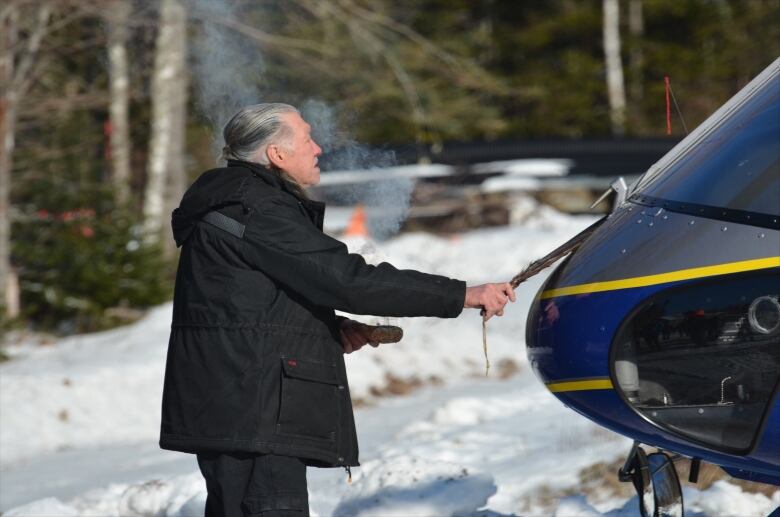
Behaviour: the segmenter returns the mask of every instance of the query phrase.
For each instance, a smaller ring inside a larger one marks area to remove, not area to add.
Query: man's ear
[[[286,161],[286,156],[284,151],[279,145],[273,144],[269,144],[266,148],[265,152],[268,159],[271,164],[277,168],[282,168]]]

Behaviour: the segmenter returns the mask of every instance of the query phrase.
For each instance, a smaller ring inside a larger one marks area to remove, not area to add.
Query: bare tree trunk
[[[10,313],[9,308],[14,304],[12,300],[8,300],[9,291],[10,257],[10,220],[9,220],[11,156],[15,145],[16,93],[12,86],[14,74],[14,48],[16,44],[18,12],[15,5],[8,5],[2,8],[2,18],[0,18],[0,86],[2,93],[0,100],[0,290],[3,295],[0,303],[9,317],[16,316]]]
[[[123,204],[128,202],[130,197],[130,159],[131,147],[129,135],[128,109],[129,101],[129,77],[127,51],[126,45],[128,34],[128,24],[131,5],[127,0],[114,0],[107,9],[108,27],[108,47],[110,90],[110,144],[112,168],[112,178],[119,203]]]
[[[630,0],[628,17],[629,27],[632,42],[630,56],[630,65],[632,79],[631,86],[631,92],[632,102],[640,104],[643,98],[643,73],[644,59],[642,45],[642,39],[644,35],[644,24],[642,0]]]
[[[0,303],[9,317],[17,317],[19,310],[19,290],[11,288],[15,283],[14,273],[11,268],[10,257],[11,250],[10,229],[10,192],[13,151],[15,147],[15,131],[19,93],[24,91],[29,85],[29,78],[40,43],[48,24],[50,8],[47,3],[38,7],[34,25],[27,34],[26,45],[17,49],[19,30],[18,24],[20,20],[18,6],[9,2],[0,7],[0,292],[2,296]]]
[[[184,69],[184,57],[182,57],[180,80],[173,87],[171,113],[173,133],[168,154],[171,159],[168,168],[168,180],[165,191],[164,216],[165,233],[167,237],[164,242],[164,250],[169,257],[175,253],[175,244],[170,223],[170,216],[172,212],[178,205],[187,187],[187,177],[185,163],[185,152],[186,134],[188,77]],[[182,46],[186,46],[186,40],[182,39]],[[186,55],[186,51],[182,49],[182,56]]]
[[[144,222],[147,239],[155,243],[161,238],[163,228],[168,227],[168,215],[164,212],[171,203],[166,201],[166,191],[170,191],[168,185],[177,185],[182,177],[184,173],[184,148],[187,83],[185,71],[186,47],[186,12],[180,0],[161,0],[160,18],[152,83],[152,112],[151,133],[144,204]],[[166,239],[166,250],[172,251],[172,239]]]
[[[603,0],[603,43],[604,47],[608,94],[612,132],[616,135],[623,135],[625,131],[625,110],[626,104],[624,78],[621,56],[621,46],[619,26],[619,5],[618,0]]]

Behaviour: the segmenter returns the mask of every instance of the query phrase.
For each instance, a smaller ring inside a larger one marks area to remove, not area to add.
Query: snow
[[[375,180],[389,180],[403,178],[413,178],[426,177],[430,178],[454,175],[455,169],[452,165],[436,164],[413,164],[389,167],[366,169],[334,170],[321,174],[320,186],[326,186],[362,183]]]
[[[488,323],[488,351],[492,366],[486,378],[479,312],[467,309],[457,320],[360,318],[365,321],[398,324],[404,328],[404,341],[375,349],[368,347],[346,357],[353,399],[365,402],[356,411],[362,466],[353,470],[352,485],[339,469],[309,469],[310,502],[313,515],[606,515],[611,516],[638,515],[636,498],[625,499],[602,492],[580,493],[579,470],[600,462],[611,462],[627,453],[631,442],[599,427],[562,406],[535,378],[525,359],[524,338],[526,312],[544,274],[519,287],[518,302]],[[14,359],[0,365],[0,510],[4,516],[202,516],[206,490],[193,456],[158,450],[157,443],[161,389],[171,312],[170,303],[154,309],[136,324],[107,332],[70,337],[46,346],[28,342],[7,348]],[[346,243],[373,262],[385,260],[400,266],[466,279],[470,284],[505,280],[591,223],[593,217],[569,217],[525,200],[515,207],[512,226],[476,231],[449,238],[409,233],[381,243],[353,238]],[[780,504],[780,489],[772,497],[745,492],[735,484],[719,481],[706,491],[685,487],[686,513],[698,516],[764,515]],[[390,381],[419,388],[402,396],[379,397]]]
[[[722,515],[748,517],[761,517],[769,514],[774,509],[780,506],[780,490],[776,491],[771,499],[763,494],[746,493],[738,486],[720,480],[715,482],[711,488],[704,493],[693,491],[684,491],[684,498],[705,515]]]
[[[483,174],[501,172],[511,176],[540,177],[559,177],[567,175],[574,164],[570,159],[516,159],[514,160],[496,161],[477,164],[472,167],[472,173]]]
[[[153,436],[152,430],[159,426],[160,388],[164,371],[165,354],[171,318],[171,304],[152,310],[142,321],[128,327],[98,334],[70,337],[52,345],[26,348],[25,355],[2,365],[0,372],[0,464],[4,465],[32,456],[63,449],[128,441]]]

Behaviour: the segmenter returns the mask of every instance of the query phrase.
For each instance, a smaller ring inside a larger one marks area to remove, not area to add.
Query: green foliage
[[[20,213],[13,225],[12,261],[19,275],[23,316],[40,329],[73,332],[93,331],[121,323],[128,310],[105,311],[110,308],[143,308],[166,301],[171,291],[171,265],[165,262],[160,246],[146,244],[141,240],[139,219],[129,207],[117,207],[110,185],[101,181],[102,159],[86,158],[77,144],[81,139],[81,132],[96,124],[89,113],[83,111],[53,122],[51,132],[38,138],[63,152],[54,160],[39,160],[38,170],[21,173],[14,187],[15,204]]]
[[[67,198],[31,213],[14,227],[13,257],[19,272],[24,315],[42,328],[63,331],[86,331],[97,330],[118,323],[115,318],[105,314],[105,310],[114,307],[146,307],[163,302],[170,294],[170,270],[163,261],[159,247],[146,245],[141,242],[137,222],[129,212],[112,208],[110,203],[96,202],[97,210],[78,207],[80,200]],[[87,189],[83,197],[110,199],[112,193],[100,188]]]
[[[240,42],[243,55],[220,64],[238,91],[260,91],[259,98],[244,101],[282,101],[300,105],[314,98],[333,108],[339,129],[363,143],[379,144],[515,138],[608,136],[611,130],[602,45],[601,0],[424,0],[393,2],[385,0],[344,0],[326,3],[298,0],[290,2],[230,2],[236,21],[253,30],[247,32],[216,24]],[[130,57],[132,198],[128,207],[117,207],[111,190],[103,124],[108,117],[108,80],[104,21],[93,9],[66,1],[54,9],[54,21],[39,50],[33,82],[20,98],[13,177],[13,264],[21,279],[23,316],[38,327],[68,331],[98,329],[114,323],[109,307],[144,307],[169,298],[172,273],[158,246],[144,245],[139,232],[151,106],[149,81],[154,59],[157,10],[135,1],[128,52]],[[637,0],[620,0],[622,52],[627,95],[627,136],[657,136],[665,134],[664,75],[668,75],[689,129],[696,126],[780,54],[780,2],[773,0],[641,0],[644,29],[639,35],[629,31],[628,6]],[[213,165],[212,127],[196,108],[197,95],[189,103],[188,148],[184,159],[191,178]],[[195,44],[208,20],[200,19],[190,10],[191,63],[196,64],[205,50]],[[677,117],[672,123],[677,136],[682,130]],[[201,87],[192,75],[193,94]]]
[[[609,136],[611,131],[604,62],[601,1],[546,0],[540,1],[493,0],[484,2],[461,0],[429,0],[393,3],[382,0],[340,1],[339,6],[357,5],[375,16],[363,17],[348,8],[279,9],[261,16],[250,6],[241,18],[276,34],[316,43],[321,51],[294,55],[269,46],[262,49],[265,59],[264,90],[274,97],[281,95],[293,104],[314,97],[350,114],[351,129],[361,141],[375,143],[509,138]],[[628,104],[627,135],[658,136],[665,134],[664,75],[669,75],[689,129],[696,126],[780,54],[780,4],[775,0],[641,0],[645,31],[637,36],[628,29],[628,1],[620,1],[622,52]],[[378,15],[406,28],[406,34],[376,20]],[[405,83],[391,64],[393,58],[407,76]],[[675,132],[680,133],[679,119],[674,121]]]
[[[490,98],[505,94],[507,85],[495,75],[488,72],[472,57],[480,53],[485,31],[475,33],[467,1],[448,7],[446,1],[431,5],[424,3],[405,3],[402,8],[393,3],[375,1],[356,4],[312,3],[310,9],[293,9],[261,14],[251,8],[239,15],[246,23],[271,29],[277,34],[314,43],[322,51],[299,55],[271,47],[263,48],[265,72],[262,88],[269,96],[296,104],[312,98],[324,100],[342,116],[341,122],[359,141],[380,144],[415,141],[429,143],[456,139],[489,138],[499,136],[506,126],[500,115],[500,105]],[[425,25],[432,14],[447,21]],[[441,29],[442,41],[435,41],[431,36],[438,36]]]

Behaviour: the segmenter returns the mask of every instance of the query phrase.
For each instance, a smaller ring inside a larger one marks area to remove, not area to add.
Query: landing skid
[[[618,479],[622,482],[632,482],[637,493],[639,510],[642,517],[683,517],[684,513],[683,499],[679,479],[672,457],[663,452],[655,452],[648,455],[640,446],[639,442],[635,441],[623,466],[618,472]],[[698,474],[699,461],[694,459],[691,469],[691,477],[694,482]]]

